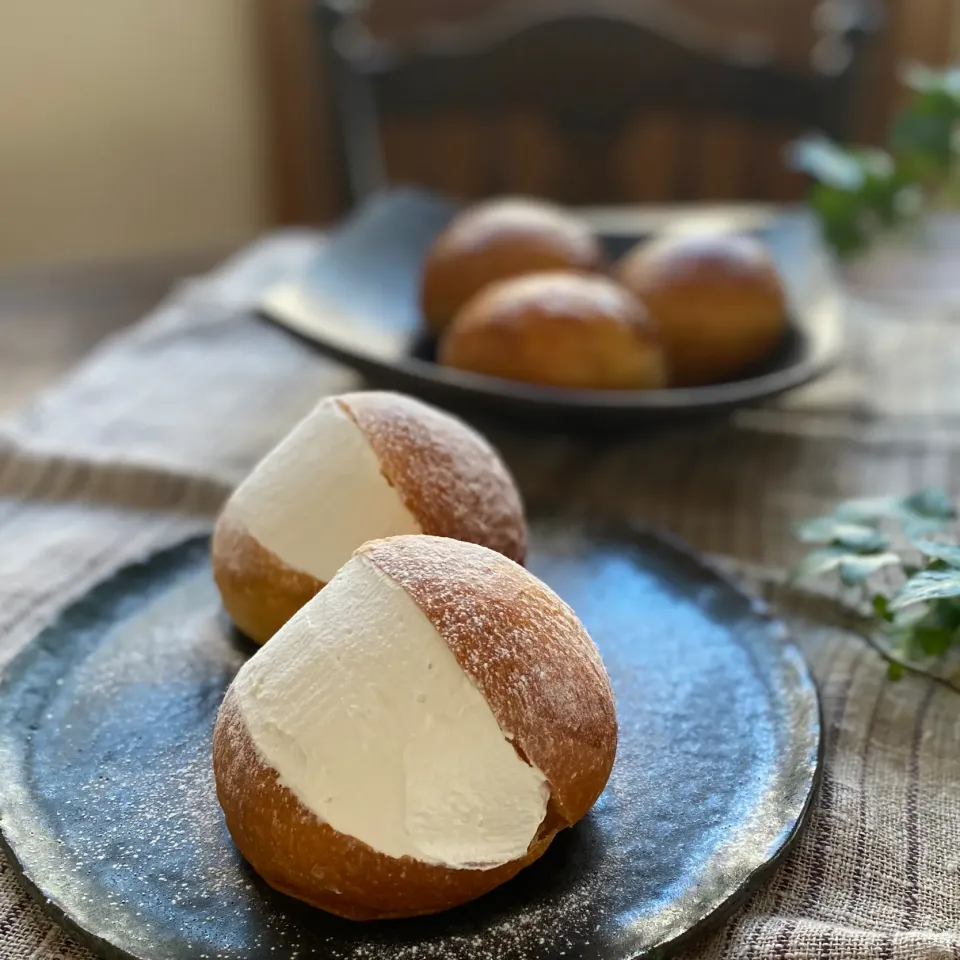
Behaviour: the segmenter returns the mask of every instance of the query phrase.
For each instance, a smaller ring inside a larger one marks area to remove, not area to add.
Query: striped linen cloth
[[[704,958],[960,958],[960,695],[933,680],[912,678],[890,685],[877,655],[830,617],[813,617],[798,598],[776,585],[778,571],[797,557],[788,526],[846,496],[904,492],[933,483],[960,493],[960,329],[947,314],[900,318],[861,304],[850,308],[850,360],[838,373],[774,406],[739,414],[730,420],[672,426],[616,442],[514,434],[497,427],[488,431],[514,469],[531,507],[630,515],[669,529],[738,571],[758,589],[772,590],[811,660],[824,700],[827,753],[822,794],[810,825],[790,858],[737,915],[686,955]],[[358,386],[355,378],[249,313],[263,286],[317,254],[320,240],[307,234],[286,234],[267,239],[208,278],[187,284],[142,323],[105,344],[63,382],[0,428],[0,668],[65,605],[115,569],[206,528],[231,487],[322,395]],[[0,956],[5,960],[78,960],[91,955],[43,916],[0,857]]]

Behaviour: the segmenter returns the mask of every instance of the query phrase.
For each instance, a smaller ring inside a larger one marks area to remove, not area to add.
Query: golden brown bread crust
[[[731,235],[670,237],[633,248],[617,266],[618,279],[642,300],[659,329],[666,350],[672,384],[682,386],[705,384],[731,378],[772,351],[782,336],[786,321],[785,294],[775,266],[763,246],[753,238]]]
[[[275,770],[264,764],[252,741],[231,687],[218,713],[213,742],[213,762],[218,797],[230,833],[238,848],[258,873],[274,888],[347,919],[365,920],[412,916],[442,911],[473,899],[505,882],[544,853],[561,824],[549,814],[525,857],[489,870],[451,869],[410,859],[385,856],[360,841],[340,833],[318,819],[279,781]]]
[[[591,271],[603,269],[604,259],[602,248],[588,226],[553,205],[517,198],[503,198],[478,204],[459,214],[437,238],[427,255],[423,268],[421,298],[423,312],[431,332],[440,333],[464,303],[490,282],[527,273],[556,269]]]
[[[494,450],[481,435],[458,419],[408,397],[388,392],[359,392],[332,398],[364,433],[379,461],[384,474],[424,532],[481,543],[521,563],[525,560],[526,526],[522,501],[514,481]],[[229,501],[217,521],[212,544],[213,573],[225,607],[238,628],[257,643],[265,643],[285,622],[324,586],[322,581],[287,564],[256,540],[232,514]]]
[[[438,359],[443,364],[492,376],[560,387],[586,389],[654,389],[666,385],[663,351],[655,328],[641,304],[629,292],[607,278],[551,271],[506,280],[491,284],[470,300],[457,314],[440,341]]]
[[[526,550],[526,525],[521,497],[512,478],[497,453],[481,435],[459,419],[412,398],[395,393],[371,391],[340,395],[337,402],[362,430],[378,458],[385,478],[398,492],[424,533],[482,544],[523,564]]]
[[[510,736],[519,753],[545,775],[551,790],[551,802],[568,826],[582,818],[600,795],[610,775],[616,753],[617,723],[614,699],[608,676],[593,641],[568,605],[530,573],[493,552],[468,544],[427,536],[400,536],[367,543],[356,552],[408,591],[448,645],[460,665],[486,699],[502,730]]]
[[[597,650],[570,608],[530,574],[498,553],[472,544],[425,536],[403,536],[368,543],[356,552],[405,589],[433,623],[463,669],[485,697],[501,727],[520,754],[543,772],[552,790],[544,821],[523,858],[487,870],[450,868],[406,858],[389,857],[323,823],[280,783],[276,771],[263,761],[252,740],[232,686],[221,707],[214,732],[213,761],[218,798],[235,844],[261,876],[276,888],[345,918],[368,919],[410,916],[443,910],[471,900],[505,882],[544,853],[558,830],[579,820],[596,800],[610,775],[616,751],[617,725],[612,691]]]
[[[238,629],[256,643],[263,644],[324,586],[323,582],[310,575],[290,567],[268,550],[225,510],[219,515],[214,531],[211,548],[213,575],[227,612]]]

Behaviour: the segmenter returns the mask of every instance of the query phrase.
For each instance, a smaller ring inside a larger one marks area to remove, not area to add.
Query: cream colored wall
[[[255,31],[254,0],[0,0],[0,267],[55,261],[103,259],[197,250],[241,242],[265,227],[267,212],[262,103]]]

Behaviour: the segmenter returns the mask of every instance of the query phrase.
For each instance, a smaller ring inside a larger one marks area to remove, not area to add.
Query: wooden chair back
[[[739,0],[721,4],[699,0],[382,0],[355,10],[341,0],[321,0],[319,8],[349,192],[355,202],[390,182],[413,181],[468,198],[508,191],[538,194],[571,203],[793,198],[801,182],[782,162],[782,146],[797,134],[816,128],[841,138],[849,127],[862,44],[877,21],[875,8],[864,0]]]

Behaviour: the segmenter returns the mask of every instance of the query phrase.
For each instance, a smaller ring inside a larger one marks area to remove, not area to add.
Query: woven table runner
[[[303,233],[268,238],[209,277],[185,284],[146,320],[102,346],[68,378],[0,428],[0,669],[59,610],[117,568],[209,527],[218,507],[243,475],[322,395],[360,386],[354,374],[325,360],[250,312],[263,287],[320,253],[320,239]],[[518,433],[481,423],[516,473],[530,507],[632,516],[667,529],[736,569],[757,588],[797,556],[789,525],[848,496],[907,492],[931,484],[960,493],[960,327],[944,313],[903,318],[864,304],[850,304],[848,361],[834,375],[774,405],[722,420],[658,427],[616,442]],[[781,611],[809,658],[821,688],[826,723],[826,766],[821,796],[809,827],[788,860],[736,916],[685,955],[706,958],[960,958],[960,694],[920,677],[888,684],[880,657],[840,625],[813,617],[783,592]],[[43,916],[0,857],[0,959],[77,960],[91,955]]]

